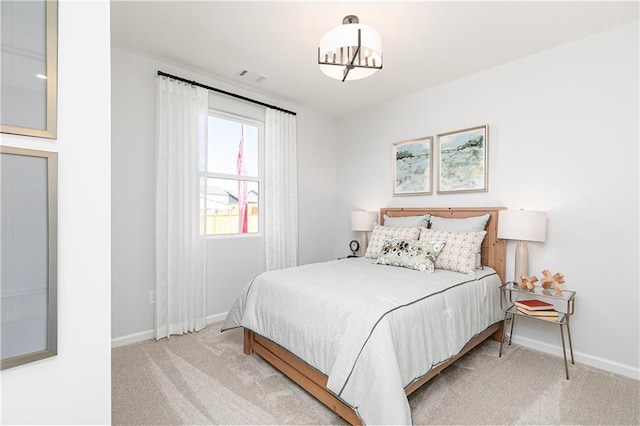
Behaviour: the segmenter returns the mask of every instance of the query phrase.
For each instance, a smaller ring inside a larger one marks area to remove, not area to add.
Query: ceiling
[[[270,97],[314,109],[335,117],[340,117],[569,42],[639,18],[639,2],[506,2],[443,2],[317,2],[295,1],[278,2],[158,1],[115,1],[111,3],[112,45],[216,77]],[[361,23],[375,28],[382,37],[384,65],[381,71],[366,79],[343,83],[325,76],[317,66],[317,49],[320,38],[330,29],[342,24],[343,16],[357,14]],[[258,83],[248,82],[236,74],[243,68],[269,77]]]

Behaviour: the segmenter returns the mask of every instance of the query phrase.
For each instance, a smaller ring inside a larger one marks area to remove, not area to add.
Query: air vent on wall
[[[258,83],[267,78],[267,76],[245,69],[242,69],[242,70],[238,72],[238,77],[239,76],[246,80],[253,82]]]

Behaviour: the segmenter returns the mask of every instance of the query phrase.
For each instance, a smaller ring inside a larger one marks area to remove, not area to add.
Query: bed
[[[480,252],[483,268],[475,270],[475,276],[438,269],[432,273],[377,264],[365,258],[337,260],[264,273],[247,285],[226,319],[223,330],[240,326],[244,327],[244,351],[248,356],[255,352],[351,424],[410,424],[411,418],[407,396],[481,342],[492,336],[499,341],[502,313],[499,307],[499,286],[504,280],[505,241],[497,238],[498,207],[484,208],[384,208],[380,210],[380,224],[384,225],[385,218],[408,218],[428,214],[438,218],[462,219],[488,215]],[[315,277],[316,284],[306,283],[309,276]]]

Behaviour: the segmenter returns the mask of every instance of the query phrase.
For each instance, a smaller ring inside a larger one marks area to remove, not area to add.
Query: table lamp
[[[366,252],[368,243],[367,236],[367,232],[373,231],[374,223],[378,222],[377,212],[367,211],[361,210],[363,211],[353,211],[351,214],[351,231],[362,231],[361,245],[360,249],[363,256]]]
[[[526,243],[528,241],[544,242],[546,239],[546,212],[537,211],[515,210],[500,210],[498,218],[498,238],[518,241],[515,257],[515,281],[518,281],[522,275],[528,276],[528,251]]]

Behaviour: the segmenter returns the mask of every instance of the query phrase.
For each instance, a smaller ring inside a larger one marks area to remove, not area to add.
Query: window
[[[262,155],[263,123],[227,114],[212,111],[208,118],[208,130],[206,188],[206,196],[201,210],[204,212],[202,225],[207,235],[255,234],[261,231],[259,208],[261,203],[262,171]]]

